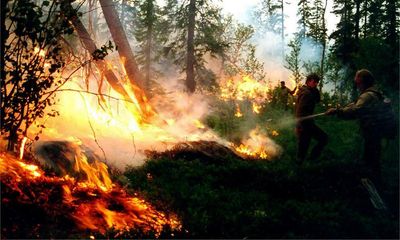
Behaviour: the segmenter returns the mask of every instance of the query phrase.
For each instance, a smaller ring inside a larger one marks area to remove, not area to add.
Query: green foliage
[[[2,29],[4,49],[4,73],[1,91],[1,117],[2,115],[1,133],[8,136],[9,144],[8,146],[9,150],[13,150],[19,134],[26,135],[27,130],[36,119],[45,117],[45,107],[55,104],[54,95],[52,90],[66,82],[62,79],[58,77],[64,66],[64,56],[59,38],[64,34],[71,34],[73,30],[68,21],[59,10],[60,2],[55,2],[43,1],[38,4],[34,1],[26,0],[18,0],[16,1],[7,1],[5,12],[5,20],[6,29]],[[54,116],[58,113],[54,112],[47,116]]]
[[[398,85],[399,67],[398,62],[399,54],[399,30],[394,11],[399,1],[384,1],[380,0],[368,1],[358,1],[336,0],[334,3],[334,12],[340,19],[337,25],[337,29],[331,34],[330,38],[334,40],[333,48],[333,52],[338,58],[342,64],[349,68],[349,72],[352,74],[360,68],[365,68],[369,67],[377,72],[382,78],[381,80],[390,87],[398,90]],[[353,79],[347,79],[349,82]]]
[[[229,17],[225,23],[225,31],[224,38],[226,42],[230,42],[229,47],[224,53],[224,64],[223,68],[226,75],[232,77],[238,75],[243,74],[251,76],[256,80],[263,80],[265,76],[263,63],[258,60],[255,55],[256,49],[254,45],[250,43],[250,40],[254,34],[254,28],[248,25],[239,24],[235,22]]]
[[[285,58],[285,67],[291,71],[297,85],[302,81],[301,67],[300,52],[302,43],[301,41],[301,37],[298,35],[296,35],[295,38],[290,41],[288,45],[291,50],[291,51]]]
[[[133,33],[138,45],[137,49],[136,58],[145,77],[147,90],[152,89],[151,83],[155,80],[160,73],[156,68],[155,64],[162,54],[162,42],[165,40],[166,36],[162,33],[163,29],[161,10],[156,1],[152,0],[141,1],[135,0],[132,5],[132,12],[136,13],[133,19],[134,25],[131,29],[127,30]]]
[[[308,25],[309,29],[308,33],[304,34],[308,37],[311,37],[314,41],[318,43],[325,44],[325,43],[327,36],[327,30],[325,24],[325,11],[326,7],[325,5],[325,1],[321,0],[314,0],[313,5],[310,9],[310,14],[308,17]]]
[[[360,69],[364,68],[369,70],[373,73],[377,80],[379,85],[383,85],[390,86],[391,74],[393,73],[386,70],[392,65],[391,61],[393,58],[395,53],[390,50],[390,46],[380,39],[374,38],[365,38],[359,41],[359,50],[353,55],[353,59],[354,63],[356,69]],[[382,60],[377,62],[377,59]]]
[[[251,104],[247,101],[236,102],[234,101],[216,101],[214,107],[213,114],[209,114],[205,120],[205,123],[215,131],[222,137],[235,142],[242,138],[244,135],[256,126],[254,120],[255,115],[251,110]],[[241,109],[243,116],[241,117],[236,117],[235,114],[237,110],[237,105]]]
[[[311,5],[309,0],[299,0],[298,3],[298,11],[297,15],[299,16],[298,24],[299,26],[299,35],[300,35],[302,39],[304,39],[308,30],[309,23],[311,14]]]

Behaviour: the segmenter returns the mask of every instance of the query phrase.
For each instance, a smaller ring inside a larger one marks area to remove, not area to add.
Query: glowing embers
[[[165,225],[169,225],[173,228],[176,229],[180,227],[180,223],[174,218],[168,218],[162,213],[156,210],[143,200],[136,197],[129,196],[121,189],[114,188],[111,192],[107,193],[96,191],[89,191],[88,193],[86,188],[82,188],[73,190],[75,195],[86,195],[87,200],[75,199],[69,202],[77,208],[72,215],[80,229],[87,229],[96,230],[103,233],[108,229],[113,228],[117,230],[126,231],[132,228],[139,228],[144,232],[153,231],[157,233],[160,233]],[[73,195],[65,197],[67,199],[72,198],[75,196]]]
[[[32,180],[44,175],[43,171],[38,168],[38,166],[31,164],[26,163],[20,160],[17,160],[16,158],[9,155],[5,155],[4,153],[0,155],[0,170],[1,176],[6,175],[10,176],[10,177],[18,182],[28,179]]]
[[[117,185],[111,183],[107,170],[104,166],[90,169],[93,164],[87,164],[84,158],[75,166],[80,169],[85,169],[85,172],[93,171],[91,178],[86,176],[87,180],[79,180],[68,175],[62,177],[46,175],[37,165],[29,164],[14,157],[3,153],[0,157],[1,183],[3,187],[14,193],[12,196],[16,198],[11,200],[25,203],[34,204],[36,208],[40,208],[52,215],[56,212],[66,213],[68,219],[72,219],[75,223],[77,229],[88,229],[99,232],[104,234],[108,229],[112,228],[117,231],[122,232],[135,228],[145,232],[153,232],[159,234],[167,224],[173,229],[180,229],[180,222],[174,217],[169,217],[162,213],[156,210],[149,204],[135,196],[131,196],[123,189]],[[3,194],[2,199],[3,203],[9,196]],[[97,185],[93,178],[98,179],[101,184]]]

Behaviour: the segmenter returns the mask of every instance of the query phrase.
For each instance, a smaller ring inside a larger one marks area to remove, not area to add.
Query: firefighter
[[[356,72],[354,80],[356,86],[361,93],[356,101],[342,108],[332,108],[327,111],[327,115],[336,115],[340,118],[345,119],[359,119],[361,133],[364,140],[364,145],[363,162],[367,168],[366,175],[374,182],[379,185],[381,184],[381,171],[380,162],[381,144],[382,136],[380,132],[381,130],[373,126],[374,115],[374,106],[379,105],[380,97],[384,94],[374,85],[375,81],[374,77],[371,72],[365,69],[363,69]]]
[[[293,89],[295,90],[291,90],[285,85],[285,81],[281,81],[280,83],[281,85],[279,89],[278,90],[279,100],[280,102],[283,106],[286,112],[288,109],[288,101],[289,95],[293,95],[295,93],[297,86]]]
[[[299,165],[303,163],[306,157],[308,149],[311,143],[311,139],[315,139],[317,143],[313,148],[310,155],[309,159],[314,160],[318,158],[326,145],[328,141],[328,137],[326,133],[321,129],[317,126],[312,118],[302,120],[302,118],[313,114],[314,110],[316,104],[320,102],[320,93],[317,88],[320,78],[317,74],[313,73],[306,76],[306,84],[298,90],[295,110],[296,124],[297,148],[296,163]]]

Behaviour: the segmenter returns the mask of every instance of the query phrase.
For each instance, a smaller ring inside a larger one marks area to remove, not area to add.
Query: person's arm
[[[367,92],[360,95],[357,101],[337,110],[337,114],[340,118],[347,119],[352,119],[357,118],[362,114],[364,110],[366,110],[373,100],[374,97],[373,97],[371,93]]]
[[[289,88],[287,88],[289,93],[289,94],[293,95],[295,92],[297,88],[297,85],[291,92]]]

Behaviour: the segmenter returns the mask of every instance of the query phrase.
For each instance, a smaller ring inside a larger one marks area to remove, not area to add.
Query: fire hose
[[[311,115],[305,116],[306,117],[297,118],[297,121],[301,121],[314,118],[320,116],[327,115],[327,112],[322,112],[324,113],[319,113]]]

